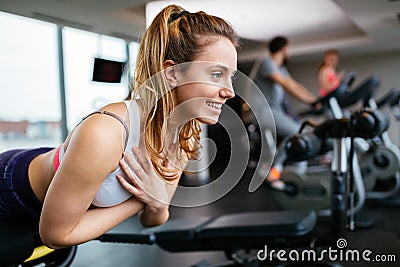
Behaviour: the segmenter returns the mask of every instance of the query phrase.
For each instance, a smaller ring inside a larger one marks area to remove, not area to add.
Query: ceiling
[[[185,1],[171,1],[181,5],[190,11],[202,10],[225,18],[231,22],[243,39],[243,48],[239,54],[239,60],[244,61],[252,60],[260,54],[266,51],[266,44],[271,37],[277,34],[283,34],[291,39],[292,55],[298,57],[313,56],[328,48],[335,48],[340,49],[342,55],[354,55],[400,51],[400,0],[245,0],[241,1],[221,0],[187,0]],[[46,21],[130,40],[138,40],[146,27],[146,4],[153,1],[148,6],[163,4],[167,1],[133,0],[120,0],[116,1],[106,0],[38,0],[34,1],[26,0],[0,0],[0,10],[5,12]]]

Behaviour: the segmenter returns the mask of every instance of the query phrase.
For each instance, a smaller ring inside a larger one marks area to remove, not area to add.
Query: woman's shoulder
[[[327,65],[322,66],[319,70],[320,75],[321,74],[325,74],[334,72],[334,69],[331,69],[333,68]]]
[[[125,136],[124,131],[121,131],[125,126],[127,119],[127,110],[126,105],[122,102],[114,102],[116,103],[111,103],[104,106],[97,111],[94,112],[85,117],[81,122],[74,130],[74,136],[79,135],[88,140],[105,142],[103,141],[110,140],[106,143],[111,143],[117,139],[118,143],[121,137],[121,133]],[[106,113],[102,113],[101,111],[106,111]]]
[[[101,110],[110,112],[121,117],[125,117],[127,112],[127,106],[125,102],[115,102],[106,105],[99,109]]]

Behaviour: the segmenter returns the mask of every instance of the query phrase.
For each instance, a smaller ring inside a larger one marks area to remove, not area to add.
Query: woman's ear
[[[175,88],[178,84],[177,76],[176,75],[176,71],[174,67],[173,67],[175,64],[175,62],[171,60],[165,60],[163,63],[163,67],[165,75],[166,78],[168,83],[171,87],[171,88]]]

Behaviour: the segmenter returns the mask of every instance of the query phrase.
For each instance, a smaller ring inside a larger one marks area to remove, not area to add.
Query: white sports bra
[[[127,191],[123,188],[115,176],[119,173],[124,175],[120,167],[119,167],[107,176],[101,185],[92,202],[92,204],[98,207],[109,207],[117,205],[123,202],[133,195]],[[140,139],[140,116],[138,106],[136,101],[124,101],[127,107],[129,117],[130,129],[135,129],[135,130],[127,132],[128,137],[125,146],[125,152],[131,153],[130,151],[133,146],[138,146]],[[59,148],[59,161],[60,163],[64,154],[64,147],[62,144]],[[126,127],[125,123],[118,118],[120,117],[112,115],[113,116],[120,120],[124,125]],[[104,114],[111,115],[108,111],[107,113],[103,113]],[[103,112],[95,112],[97,113],[101,113]]]

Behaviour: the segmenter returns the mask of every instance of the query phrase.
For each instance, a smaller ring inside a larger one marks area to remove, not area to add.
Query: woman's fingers
[[[136,196],[140,195],[140,191],[133,185],[127,182],[122,175],[118,174],[116,176],[121,185],[129,192]]]
[[[126,173],[127,179],[120,175],[117,176],[121,184],[126,190],[134,195],[137,199],[150,206],[158,208],[160,206],[160,202],[167,203],[170,198],[166,189],[165,181],[160,177],[157,174],[154,170],[151,162],[146,153],[133,146],[132,151],[134,155],[125,152],[124,157],[120,162],[121,170]]]
[[[147,157],[147,153],[145,153],[139,149],[140,148],[134,146],[132,149],[133,153],[136,155],[137,159],[137,161],[146,173],[147,173],[148,170],[151,170],[152,166],[152,165],[148,156]]]
[[[136,159],[129,153],[126,153],[125,151],[124,156],[125,162],[134,172],[137,176],[137,177],[141,178],[146,176],[146,173],[144,169]]]
[[[133,184],[138,187],[143,187],[143,182],[136,174],[136,173],[131,170],[128,165],[123,158],[122,160],[121,158],[120,162],[120,166],[121,168],[128,177]]]

